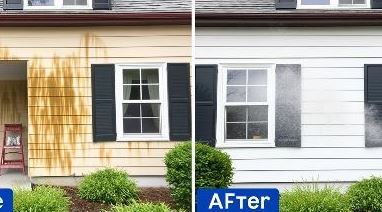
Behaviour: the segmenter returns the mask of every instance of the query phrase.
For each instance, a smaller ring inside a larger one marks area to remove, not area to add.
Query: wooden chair
[[[1,174],[1,170],[4,169],[22,169],[22,172],[25,174],[24,152],[23,147],[22,126],[22,124],[5,124],[4,127],[4,136],[2,150],[0,166],[0,176]],[[17,154],[22,158],[18,159],[7,159],[6,156],[10,154]],[[13,139],[13,143],[6,140],[10,137]]]

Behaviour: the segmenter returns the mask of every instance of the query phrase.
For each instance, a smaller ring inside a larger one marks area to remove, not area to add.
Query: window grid
[[[140,91],[140,100],[125,100],[123,96],[122,101],[122,105],[125,104],[132,104],[137,103],[139,104],[140,112],[140,116],[138,117],[125,117],[123,114],[123,119],[139,119],[140,121],[140,134],[157,134],[161,132],[161,116],[160,118],[161,104],[160,95],[159,95],[157,100],[151,100],[143,99],[142,85],[157,85],[159,90],[160,88],[160,83],[142,83],[142,72],[142,68],[137,68],[139,71],[139,84],[128,83],[124,83],[122,79],[123,85],[124,86],[135,86],[139,85]],[[144,133],[143,130],[143,120],[146,119],[159,119],[159,132],[157,133]],[[143,117],[142,108],[142,104],[159,104],[159,117]],[[136,133],[124,133],[128,135],[131,134],[138,134]],[[127,71],[131,70],[130,71],[135,69],[123,69]],[[158,71],[158,80],[159,78],[159,69],[155,69]],[[147,69],[148,68],[143,68],[143,69]],[[124,71],[123,73],[124,76]]]
[[[257,106],[261,105],[268,106],[267,111],[269,114],[268,85],[268,77],[270,77],[268,74],[268,70],[259,68],[247,68],[245,69],[241,69],[246,71],[246,83],[245,85],[241,85],[235,84],[237,85],[228,84],[227,78],[226,77],[225,94],[224,121],[225,121],[224,128],[225,139],[228,140],[265,140],[263,139],[249,139],[248,136],[248,125],[252,123],[267,123],[270,121],[250,121],[248,120],[249,114],[248,110],[249,110],[248,106]],[[227,107],[229,107],[230,106],[245,106],[246,113],[245,116],[245,122],[228,122],[227,119]],[[227,99],[227,91],[229,86],[239,86],[243,87],[244,86],[246,87],[245,102],[228,102]],[[245,139],[227,139],[227,124],[229,124],[232,123],[245,124]],[[266,90],[267,94],[266,93],[267,100],[264,102],[249,102],[248,99],[248,88],[251,87],[265,87],[268,89]],[[266,72],[266,77],[267,75],[266,82],[267,84],[262,84],[250,85],[249,82],[249,70],[261,70]],[[225,76],[227,77],[230,70],[235,70],[234,68],[230,68],[226,70]]]
[[[352,3],[347,3],[343,1],[345,0],[339,0],[339,5],[343,6],[343,5],[347,6],[345,5],[350,5],[350,6],[354,5],[355,6],[366,5],[366,0],[363,0],[363,3],[358,3],[356,2],[361,0],[350,0],[351,2]]]

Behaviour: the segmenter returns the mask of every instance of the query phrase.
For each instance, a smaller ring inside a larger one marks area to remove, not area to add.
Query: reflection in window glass
[[[227,75],[225,117],[225,138],[231,140],[259,140],[268,138],[268,99],[267,95],[268,83],[268,72],[264,69],[227,69]]]
[[[87,4],[87,0],[63,0],[63,5],[68,6],[72,5],[77,6],[75,5],[82,6],[86,6]]]
[[[55,4],[54,5],[54,0],[28,0],[28,6],[54,6]]]
[[[159,93],[159,69],[125,69],[123,72],[123,117],[124,121],[123,124],[124,133],[133,133],[137,134],[150,133],[160,133],[160,108],[161,104],[157,102],[160,98]]]
[[[301,4],[304,5],[330,5],[330,0],[301,0]]]
[[[268,106],[260,106],[226,106],[226,139],[247,139],[251,140],[262,139],[268,139]]]
[[[231,69],[233,70],[228,70],[227,77],[227,85],[245,85],[246,83],[246,70],[237,70]]]
[[[364,0],[339,0],[339,4],[342,5],[365,5],[366,3],[366,1]]]

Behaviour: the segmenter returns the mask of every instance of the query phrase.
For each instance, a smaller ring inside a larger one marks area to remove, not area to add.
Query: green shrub
[[[166,180],[169,184],[171,195],[178,207],[190,211],[192,205],[191,201],[192,197],[192,167],[191,163],[192,151],[191,143],[187,142],[178,145],[167,153],[165,158],[165,162],[167,169]]]
[[[195,166],[196,172],[196,180],[195,185],[196,189],[204,187],[213,188],[225,188],[229,186],[232,182],[233,172],[232,162],[228,154],[207,145],[197,143],[195,153],[196,151],[196,162]]]
[[[299,186],[289,191],[285,192],[281,194],[280,203],[280,212],[348,212],[350,211],[346,197],[342,194],[336,189],[328,187],[321,189],[315,186]]]
[[[134,201],[138,198],[138,189],[136,183],[130,178],[126,172],[110,168],[97,171],[85,177],[80,183],[78,189],[78,194],[81,198],[92,201],[107,203],[115,204],[122,203],[127,204]]]
[[[125,205],[120,205],[114,206],[111,210],[111,212],[176,212],[172,210],[168,207],[168,206],[162,203],[161,204],[147,203],[134,203],[127,206]]]
[[[363,180],[359,182],[354,184],[348,189],[347,194],[352,211],[357,212],[382,212],[382,178],[372,177],[373,178]]]
[[[16,189],[14,193],[14,211],[17,212],[65,212],[69,211],[69,199],[66,195],[65,191],[61,189],[48,186],[37,186],[32,190],[20,189]]]

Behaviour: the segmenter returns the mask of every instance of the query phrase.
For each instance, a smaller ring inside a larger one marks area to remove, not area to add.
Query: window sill
[[[170,141],[169,137],[161,136],[162,135],[158,136],[128,136],[130,137],[124,136],[117,136],[117,137],[116,141],[119,142],[136,141]]]

